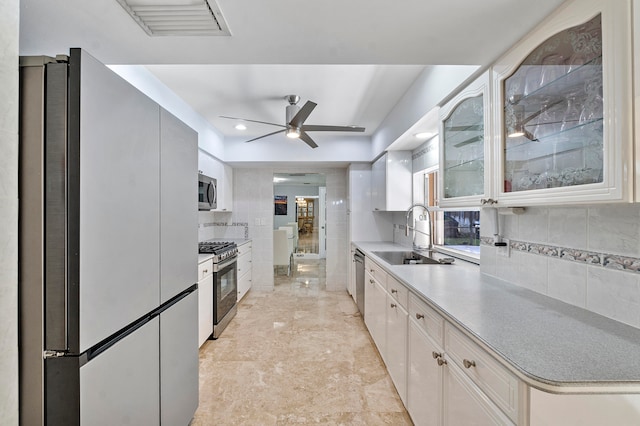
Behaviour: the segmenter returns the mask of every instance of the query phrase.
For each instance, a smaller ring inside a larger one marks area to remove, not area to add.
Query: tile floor
[[[411,421],[388,375],[351,297],[345,292],[326,292],[323,260],[306,260],[296,260],[291,276],[276,275],[275,291],[267,293],[250,291],[240,303],[237,315],[218,340],[205,342],[200,351],[200,404],[191,425],[283,425],[306,424],[348,425],[412,425]]]

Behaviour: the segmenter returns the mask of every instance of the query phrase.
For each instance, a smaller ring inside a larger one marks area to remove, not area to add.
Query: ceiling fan
[[[365,132],[365,127],[349,126],[311,125],[304,124],[305,121],[317,105],[315,102],[308,101],[301,107],[297,105],[300,99],[298,95],[288,95],[283,98],[290,104],[286,108],[286,120],[285,125],[241,118],[225,116],[220,116],[221,118],[246,121],[282,127],[283,129],[273,132],[251,139],[245,142],[250,142],[283,132],[290,138],[299,138],[312,148],[317,148],[318,146],[308,134],[309,131],[332,131],[355,132]]]

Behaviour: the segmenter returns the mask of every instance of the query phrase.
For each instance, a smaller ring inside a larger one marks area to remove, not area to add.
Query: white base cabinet
[[[377,347],[380,354],[385,362],[386,350],[386,332],[385,328],[386,310],[386,290],[381,283],[374,279],[368,268],[365,273],[365,313],[364,320],[371,336]],[[365,266],[367,264],[365,259]]]
[[[199,347],[203,345],[213,332],[213,274],[213,261],[210,259],[203,262],[198,265],[198,338]]]
[[[444,371],[443,396],[443,424],[448,425],[467,425],[484,426],[507,425],[514,425],[492,402],[456,365],[451,362],[447,362]]]
[[[237,292],[237,301],[239,302],[246,294],[250,290],[252,282],[252,244],[250,240],[238,246],[237,275],[238,275]]]
[[[441,405],[442,407],[442,391],[441,387],[443,370],[432,357],[433,353],[440,354],[442,350],[420,327],[415,321],[409,320],[408,325],[408,355],[407,392],[407,400],[406,407],[416,426],[438,425],[442,424]]]
[[[392,277],[388,277],[385,309],[386,313],[386,349],[385,347],[387,368],[398,393],[402,401],[406,406],[407,396],[407,329],[408,314],[406,310],[406,292],[401,293],[400,288],[407,289]],[[402,294],[404,294],[404,300],[398,300]]]
[[[603,424],[628,425],[640,425],[640,394],[605,394],[597,387],[586,387],[583,394],[571,395],[553,394],[532,388],[509,369],[508,364],[465,331],[447,319],[421,296],[412,292],[367,256],[365,262],[365,323],[377,347],[392,380],[415,426],[504,425],[533,426],[565,425],[598,426]]]
[[[395,279],[387,275],[385,271],[369,259],[365,257],[365,323],[387,368],[401,400],[406,404],[407,392],[407,320],[408,314],[406,309],[408,292],[406,288]]]
[[[515,424],[518,418],[519,382],[479,347],[449,323],[431,307],[378,265],[367,257],[365,261],[365,323],[375,343],[401,399],[416,425],[460,425],[464,424],[483,425],[504,425]],[[476,362],[475,366],[466,367],[466,362]]]

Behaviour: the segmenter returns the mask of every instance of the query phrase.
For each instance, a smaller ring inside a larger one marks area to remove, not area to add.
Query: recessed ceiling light
[[[235,125],[235,129],[240,130],[245,130],[248,128],[245,125],[240,123],[240,124]]]
[[[435,135],[433,132],[421,132],[414,134],[414,136],[419,139],[427,139]]]

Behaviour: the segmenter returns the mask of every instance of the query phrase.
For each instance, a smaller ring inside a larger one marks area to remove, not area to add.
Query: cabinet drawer
[[[405,309],[407,309],[408,297],[408,289],[402,284],[397,280],[391,276],[387,276],[387,290],[390,295]]]
[[[240,257],[246,254],[251,253],[252,247],[252,243],[251,241],[240,245],[238,245],[238,256]]]
[[[198,281],[202,280],[204,278],[212,274],[213,270],[213,263],[212,259],[208,260],[198,264]]]
[[[239,278],[243,276],[247,272],[251,271],[251,257],[249,254],[238,257],[237,262],[237,273]]]
[[[463,370],[480,389],[515,422],[517,422],[518,406],[518,380],[510,373],[496,360],[460,331],[449,323],[445,323],[445,352],[450,359]]]
[[[365,258],[365,269],[382,287],[386,289],[387,285],[387,274],[385,270],[373,261],[366,257]]]
[[[416,323],[439,345],[443,346],[443,337],[444,319],[432,308],[412,293],[408,294],[409,317]]]

